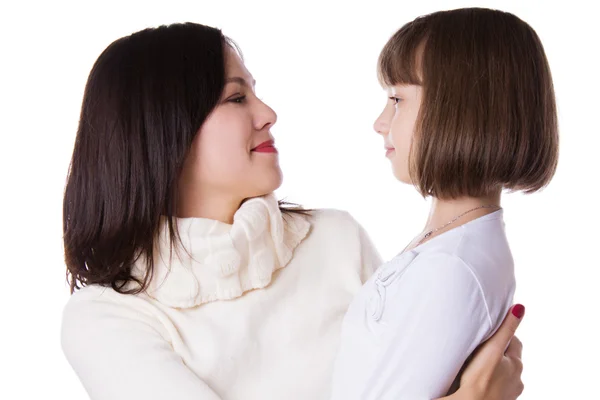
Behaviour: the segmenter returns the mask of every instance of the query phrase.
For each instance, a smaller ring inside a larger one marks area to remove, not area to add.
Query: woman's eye
[[[245,94],[244,96],[240,96],[230,99],[229,102],[240,104],[244,103],[246,99],[246,98]]]

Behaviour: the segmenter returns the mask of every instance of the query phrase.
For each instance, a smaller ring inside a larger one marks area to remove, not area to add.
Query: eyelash
[[[400,101],[401,103],[402,99],[394,96],[388,98],[393,101],[396,106]]]
[[[240,104],[244,103],[246,99],[246,97],[245,95],[230,99],[229,102],[233,103]]]

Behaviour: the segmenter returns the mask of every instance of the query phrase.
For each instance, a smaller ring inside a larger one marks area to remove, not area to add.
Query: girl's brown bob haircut
[[[558,134],[556,104],[550,70],[542,44],[535,31],[526,23],[510,13],[480,8],[467,8],[438,12],[420,17],[402,27],[386,44],[379,57],[378,72],[380,83],[386,87],[406,84],[421,85],[423,96],[410,153],[409,171],[413,183],[423,195],[446,199],[452,199],[465,196],[482,197],[499,188],[530,193],[540,190],[548,184],[555,173],[558,157]]]

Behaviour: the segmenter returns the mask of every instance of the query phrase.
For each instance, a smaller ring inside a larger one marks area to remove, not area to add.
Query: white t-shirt
[[[453,381],[468,356],[498,328],[512,303],[515,286],[513,261],[504,230],[501,210],[472,221],[438,236],[412,250],[396,257],[379,268],[352,302],[342,325],[341,347],[335,363],[332,398],[336,400],[396,400],[400,399],[419,400],[433,399],[446,395]]]
[[[233,226],[206,219],[191,218],[179,220],[181,238],[189,254],[182,251],[170,260],[168,250],[163,248],[156,259],[154,277],[146,293],[126,295],[95,285],[85,287],[71,297],[64,311],[62,331],[62,345],[67,358],[93,400],[238,400],[316,400],[329,398],[333,365],[338,346],[342,320],[350,302],[382,260],[363,230],[348,213],[331,210],[315,211],[313,217],[281,216],[274,195],[247,201],[236,214]],[[168,242],[168,238],[162,237],[161,246]]]

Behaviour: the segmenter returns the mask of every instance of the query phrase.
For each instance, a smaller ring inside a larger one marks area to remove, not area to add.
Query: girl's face
[[[254,90],[255,81],[236,52],[226,45],[226,82],[221,99],[200,129],[193,142],[183,170],[181,184],[186,192],[200,193],[201,198],[210,197],[227,201],[238,201],[271,193],[281,185],[282,173],[279,165],[278,154],[270,131],[277,118],[275,112],[257,97]]]
[[[421,86],[415,85],[395,85],[387,89],[388,100],[384,109],[374,124],[374,130],[378,133],[383,136],[386,153],[392,164],[393,173],[397,179],[404,183],[412,184],[409,174],[409,156],[412,143],[415,126],[421,103],[422,90]]]

